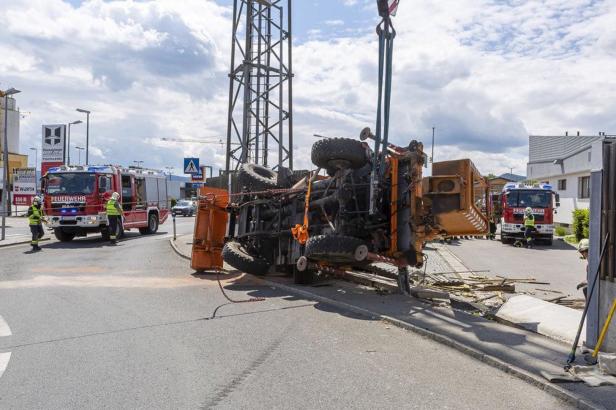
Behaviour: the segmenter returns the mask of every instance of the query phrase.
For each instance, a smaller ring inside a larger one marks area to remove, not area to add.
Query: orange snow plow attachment
[[[199,202],[194,231],[194,236],[191,260],[191,268],[197,271],[217,270],[223,268],[222,249],[224,245],[224,240],[228,218],[228,214],[226,210],[229,200],[228,192],[224,189],[207,187],[202,187],[199,191]]]
[[[489,216],[491,212],[491,208],[488,184],[486,178],[482,177],[472,162],[467,159],[438,162],[433,164],[433,176],[423,178],[423,194],[425,203],[430,209],[440,230],[448,235],[486,235],[489,230]]]

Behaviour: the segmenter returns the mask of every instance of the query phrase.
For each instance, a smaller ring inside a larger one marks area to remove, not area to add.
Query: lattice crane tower
[[[291,22],[292,0],[234,0],[233,9],[233,26],[227,135],[226,148],[226,172],[235,171],[241,163],[250,162],[277,169],[282,166],[293,169],[292,62],[292,26]]]

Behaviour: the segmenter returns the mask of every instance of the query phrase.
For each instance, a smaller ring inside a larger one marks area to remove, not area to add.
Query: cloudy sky
[[[471,157],[483,173],[525,172],[528,134],[560,134],[579,130],[584,134],[616,133],[616,2],[610,0],[489,1],[485,0],[402,0],[395,24],[398,33],[395,46],[392,140],[403,145],[413,138],[422,139],[429,151],[432,126],[436,127],[437,143],[436,160]],[[223,147],[160,142],[160,137],[195,138],[226,135],[226,119],[231,28],[231,0],[83,1],[69,0],[0,1],[0,88],[14,87],[22,90],[17,102],[24,114],[21,126],[22,152],[40,143],[40,124],[63,123],[83,118],[74,108],[91,109],[91,162],[129,164],[134,160],[143,160],[148,167],[174,166],[179,173],[182,156],[200,156],[203,162],[218,167],[224,164]],[[374,27],[377,22],[375,0],[295,0],[294,9],[295,134],[297,167],[308,167],[312,133],[355,137],[364,126],[374,126],[376,89],[377,44]],[[85,139],[85,126],[73,127],[73,141],[80,145]]]

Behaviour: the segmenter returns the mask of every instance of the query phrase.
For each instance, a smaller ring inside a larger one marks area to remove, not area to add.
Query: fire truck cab
[[[553,190],[551,185],[545,183],[531,186],[522,184],[508,183],[504,187],[500,196],[501,220],[500,219],[501,231],[501,241],[505,244],[524,237],[525,228],[524,225],[524,212],[527,207],[531,207],[535,218],[535,223],[536,231],[534,236],[537,241],[541,241],[548,245],[552,245],[554,228],[554,216],[555,210],[559,205],[559,196]]]
[[[113,192],[118,192],[124,213],[123,222],[116,233],[119,238],[125,230],[136,228],[143,234],[154,234],[158,229],[159,225],[165,222],[169,212],[167,200],[167,182],[165,176],[157,171],[131,167],[127,168],[116,166],[62,166],[49,169],[43,179],[44,207],[49,224],[58,240],[66,242],[77,236],[86,236],[90,233],[101,233],[106,240],[110,236],[105,209],[106,203]]]

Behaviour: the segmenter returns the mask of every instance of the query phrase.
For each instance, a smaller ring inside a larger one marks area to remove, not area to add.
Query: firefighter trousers
[[[39,241],[44,235],[44,230],[42,224],[39,224],[35,225],[29,225],[32,236],[31,243],[32,246],[38,246],[39,242]]]
[[[117,238],[117,233],[122,222],[121,220],[121,216],[119,215],[109,215],[108,217],[110,240],[114,242]]]
[[[525,228],[524,236],[526,240],[527,244],[529,244],[532,242],[534,233],[535,233],[535,227],[527,226]]]

